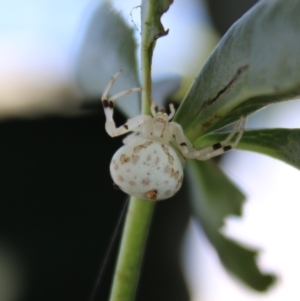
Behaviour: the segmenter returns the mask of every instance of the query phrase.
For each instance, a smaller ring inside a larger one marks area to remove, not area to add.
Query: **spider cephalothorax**
[[[157,111],[154,103],[152,103],[151,108],[152,117],[148,115],[140,115],[128,120],[124,125],[117,128],[113,119],[114,100],[120,97],[135,91],[140,91],[142,88],[133,88],[119,93],[109,98],[107,96],[109,90],[116,79],[122,73],[119,70],[111,79],[104,91],[102,96],[102,100],[106,117],[106,122],[105,126],[108,134],[113,137],[132,132],[134,133],[128,136],[123,140],[124,144],[113,156],[110,166],[110,173],[115,184],[122,190],[130,195],[154,201],[166,199],[172,196],[180,189],[183,179],[183,169],[184,161],[183,157],[200,160],[207,160],[213,157],[223,154],[224,152],[236,147],[244,131],[246,123],[246,118],[241,117],[225,140],[200,150],[196,150],[184,134],[182,127],[177,123],[169,121],[173,118],[175,112],[174,105],[170,105],[170,114],[165,113],[164,109]],[[236,139],[230,144],[231,139],[237,134]],[[172,146],[175,145],[176,149]]]

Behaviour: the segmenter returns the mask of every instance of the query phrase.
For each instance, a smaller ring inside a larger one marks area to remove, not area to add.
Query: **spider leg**
[[[136,91],[141,91],[141,88],[134,88],[123,91],[116,94],[108,98],[107,96],[109,91],[114,83],[117,77],[121,74],[121,69],[113,76],[105,88],[101,98],[104,109],[104,111],[106,118],[106,122],[105,127],[108,134],[113,137],[121,135],[137,129],[145,120],[145,116],[138,116],[135,118],[131,119],[124,125],[117,128],[113,118],[114,100],[121,97]]]
[[[104,110],[106,117],[107,120],[112,120],[113,118],[114,100],[121,97],[136,91],[141,91],[141,88],[134,88],[123,91],[116,94],[108,98],[107,96],[109,91],[117,78],[121,73],[121,70],[119,70],[111,79],[104,90],[104,91],[101,98],[104,109]]]
[[[169,105],[170,111],[170,113],[168,118],[169,118],[170,121],[174,116],[175,114],[175,109],[173,104],[172,103]]]
[[[179,124],[174,122],[170,122],[170,125],[172,129],[172,132],[175,138],[176,143],[181,152],[183,156],[187,157],[189,153],[192,153],[197,151],[198,150],[194,149],[191,143],[185,135],[182,128]]]
[[[188,158],[200,160],[207,160],[214,157],[222,154],[236,147],[240,140],[244,132],[246,126],[247,118],[242,116],[238,122],[237,122],[232,130],[228,136],[223,141],[213,144],[213,145],[200,150],[194,149],[192,145],[185,135],[180,125],[176,123],[172,123],[175,139],[178,146],[183,155]],[[236,138],[233,143],[229,143],[231,140],[238,132],[238,134]]]
[[[103,100],[101,101],[107,100],[107,95],[112,86],[119,75],[121,75],[122,71],[120,69],[110,80],[107,85],[106,88],[105,88],[101,98]]]
[[[123,140],[123,144],[127,144],[133,141],[137,136],[137,132],[134,132],[126,136]]]
[[[112,137],[114,137],[122,135],[132,131],[137,132],[141,131],[142,126],[148,121],[151,117],[147,115],[140,115],[128,120],[125,124],[117,128],[113,119],[107,119],[105,124],[105,128],[108,134]]]
[[[189,154],[188,158],[189,157],[200,160],[207,160],[214,157],[218,156],[230,150],[235,148],[238,144],[244,132],[246,125],[247,121],[247,117],[242,116],[238,122],[236,124],[228,136],[223,141],[216,143],[209,147],[207,147],[201,150],[199,150],[193,153]],[[229,143],[236,133],[239,133],[233,142],[234,143]]]
[[[156,114],[157,106],[154,102],[153,100],[151,103],[151,110],[152,116],[155,116]]]

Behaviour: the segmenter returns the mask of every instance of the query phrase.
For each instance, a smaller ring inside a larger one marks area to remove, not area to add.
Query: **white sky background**
[[[76,40],[86,14],[95,1],[87,0],[68,0],[64,1],[52,0],[0,0],[0,108],[0,118],[10,116],[22,116],[37,110],[44,112],[59,110],[65,105],[66,92],[73,93],[73,80],[72,76],[74,60],[74,56],[76,49]],[[66,106],[70,108],[70,104],[66,102]]]
[[[47,0],[0,0],[0,53],[1,69],[10,72],[21,72],[22,69],[30,73],[38,69],[48,68],[55,71],[57,75],[64,74],[69,60],[66,60],[70,55],[72,44],[74,41],[76,33],[79,29],[79,23],[87,6],[92,1],[86,0],[79,0],[75,1],[69,0],[62,1],[54,0],[51,1]]]
[[[259,259],[260,265],[269,271],[273,271],[281,275],[278,284],[266,294],[257,294],[247,289],[227,274],[220,265],[214,252],[207,243],[203,235],[199,236],[193,225],[187,239],[189,243],[188,270],[195,295],[193,301],[250,300],[272,301],[287,300],[300,300],[298,284],[300,265],[300,251],[298,230],[300,226],[299,212],[300,208],[300,194],[299,190],[300,176],[299,171],[285,164],[267,157],[252,153],[233,151],[224,159],[223,168],[241,186],[248,196],[248,201],[245,206],[243,220],[230,219],[224,232],[264,251]],[[72,1],[44,0],[0,0],[0,109],[3,110],[3,106],[21,106],[27,101],[24,92],[30,85],[31,89],[59,81],[68,82],[72,68],[72,60],[76,50],[76,39],[83,17],[97,1],[83,0]],[[208,21],[204,13],[200,16],[194,14],[197,1],[175,0],[169,11],[163,19],[166,28],[170,29],[169,35],[158,41],[154,59],[153,74],[170,73],[185,74],[195,66],[193,58],[195,51],[200,57],[206,44],[205,35],[202,31],[198,40],[192,34]],[[249,122],[249,127],[300,127],[298,113],[300,109],[300,101],[293,101],[288,105],[280,103],[278,111],[270,108],[267,115],[260,114]],[[126,1],[119,0],[114,2],[131,24],[130,12],[133,6],[139,5],[139,1],[130,0]],[[139,27],[139,10],[134,10],[133,15],[134,20]],[[205,21],[199,22],[201,16]],[[8,101],[5,105],[3,99]]]

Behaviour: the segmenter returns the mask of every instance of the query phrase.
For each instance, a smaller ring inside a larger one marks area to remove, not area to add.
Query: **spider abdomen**
[[[113,180],[118,187],[126,193],[133,196],[154,201],[166,199],[171,197],[180,189],[183,178],[183,170],[181,162],[175,150],[170,145],[140,137],[121,147],[113,156],[110,166],[110,172]]]

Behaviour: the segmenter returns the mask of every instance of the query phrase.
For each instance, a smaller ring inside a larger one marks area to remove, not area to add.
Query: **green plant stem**
[[[150,56],[149,51],[150,50],[146,47],[142,45],[142,47],[141,54],[143,59],[142,62],[142,75],[143,79],[142,100],[142,113],[145,114],[151,115],[151,109],[150,111],[151,106],[152,96],[152,85],[151,72],[152,52]]]
[[[131,197],[122,238],[117,265],[114,277],[110,300],[111,301],[130,301],[134,300],[135,295],[144,251],[150,225],[155,205],[155,202],[152,202]]]
[[[136,293],[141,266],[146,243],[154,209],[155,207],[155,203],[147,200],[142,200],[131,196],[129,207],[127,214],[116,268],[111,292],[110,301],[133,301]],[[153,41],[149,44],[149,31],[148,26],[143,26],[141,51],[142,65],[142,114],[151,114],[151,94],[152,90],[151,71],[152,54],[154,46]],[[153,5],[149,0],[149,6]]]

